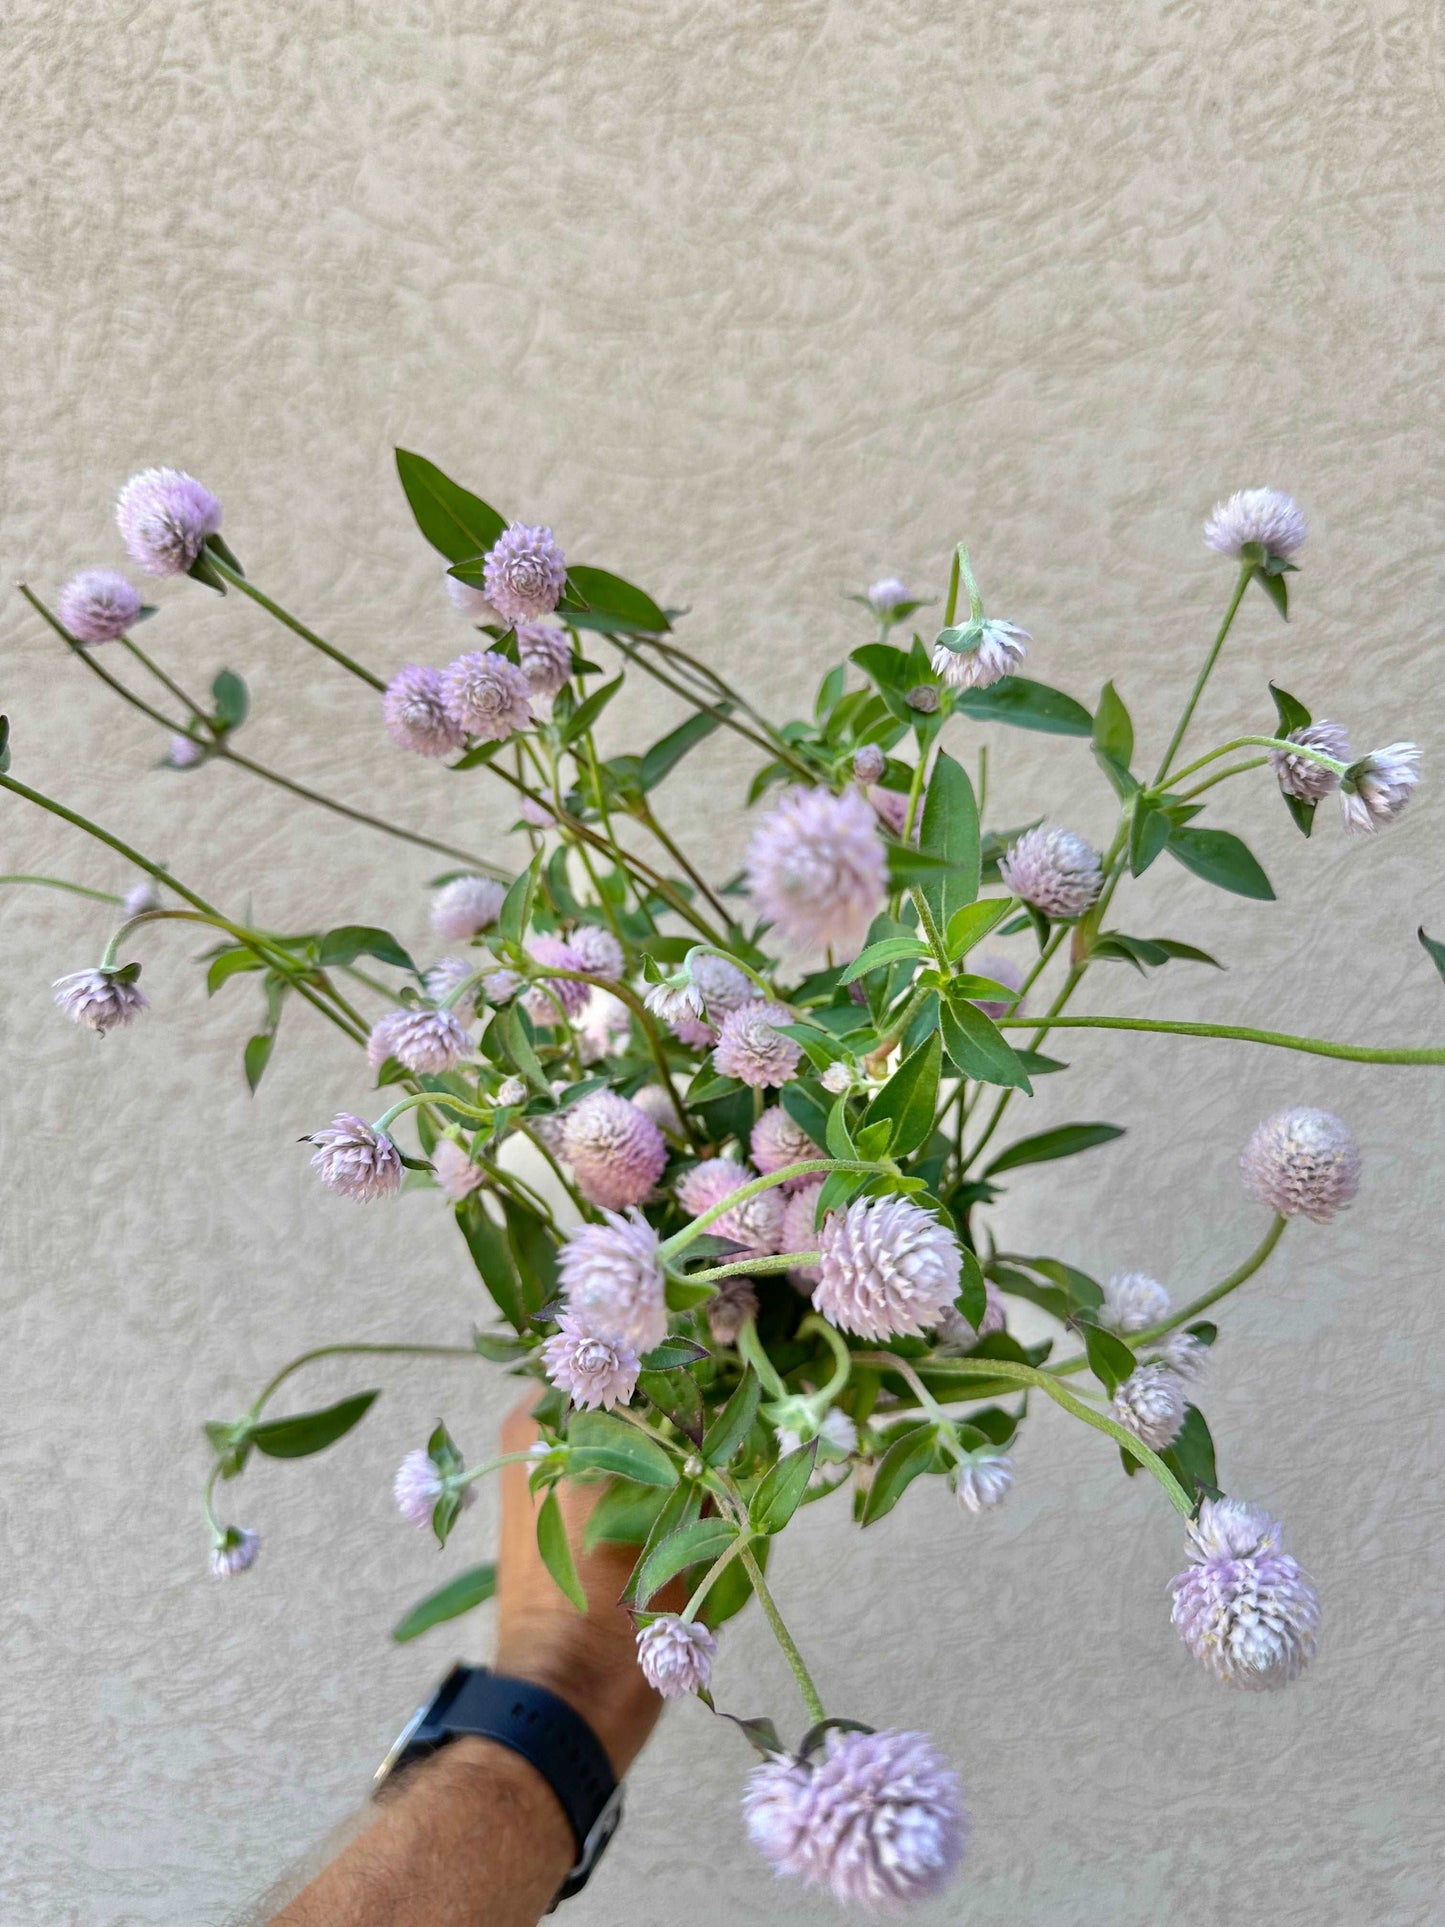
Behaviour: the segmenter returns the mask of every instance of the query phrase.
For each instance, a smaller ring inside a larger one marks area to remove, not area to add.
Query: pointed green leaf
[[[586,1613],[588,1609],[586,1596],[577,1574],[556,1492],[550,1490],[538,1511],[536,1528],[539,1553],[554,1581],[579,1612]]]
[[[484,1564],[466,1570],[423,1599],[409,1611],[392,1631],[392,1639],[399,1644],[410,1641],[438,1624],[446,1622],[474,1609],[489,1600],[496,1591],[496,1569],[494,1565]]]
[[[1128,711],[1111,680],[1104,684],[1092,726],[1093,744],[1097,752],[1127,772],[1133,758],[1134,730]]]
[[[1018,1057],[991,1019],[972,1003],[964,1001],[957,1004],[945,1003],[940,1007],[939,1020],[943,1048],[957,1071],[978,1081],[1011,1086],[1032,1094],[1029,1078]]]
[[[517,1330],[522,1330],[527,1322],[526,1308],[505,1235],[490,1217],[479,1193],[473,1192],[456,1205],[455,1214],[475,1267],[502,1316]]]
[[[1012,905],[1009,897],[984,899],[960,906],[948,917],[945,929],[945,945],[950,961],[956,962],[1008,916]]]
[[[275,1033],[269,1030],[253,1035],[245,1044],[243,1059],[244,1072],[250,1093],[254,1094],[269,1062],[275,1042]]]
[[[754,1529],[761,1534],[770,1535],[784,1528],[801,1502],[816,1462],[818,1443],[816,1438],[803,1447],[787,1454],[772,1466],[759,1485],[749,1505],[749,1519]]]
[[[908,1157],[924,1143],[932,1128],[942,1064],[942,1048],[938,1032],[934,1031],[920,1047],[907,1056],[873,1098],[863,1119],[866,1126],[882,1120],[890,1123],[889,1152],[896,1158]]]
[[[1129,860],[1131,872],[1136,877],[1144,873],[1168,844],[1173,826],[1171,819],[1164,811],[1145,803],[1141,795],[1134,807],[1130,821]]]
[[[660,784],[692,749],[713,734],[720,725],[721,717],[700,711],[653,745],[642,755],[638,775],[639,786],[645,792],[649,792]],[[725,714],[731,711],[732,704],[721,703],[716,707]]]
[[[575,1415],[568,1428],[569,1464],[579,1470],[604,1472],[642,1485],[667,1488],[677,1483],[678,1474],[675,1464],[662,1445],[624,1421],[600,1411]]]
[[[515,879],[509,889],[498,914],[497,927],[499,936],[509,943],[521,943],[531,917],[532,907],[543,859],[540,851],[527,869]]]
[[[736,1528],[727,1520],[711,1517],[680,1526],[648,1551],[640,1563],[635,1598],[642,1607],[672,1579],[692,1566],[711,1565],[737,1536]]]
[[[874,970],[899,961],[926,958],[930,953],[926,944],[913,936],[894,936],[869,945],[849,964],[837,981],[841,987]]]
[[[1059,1126],[1022,1139],[1007,1148],[988,1165],[982,1174],[985,1179],[1021,1166],[1072,1156],[1121,1137],[1125,1130],[1102,1122]]]
[[[237,728],[245,721],[249,708],[249,694],[244,680],[233,672],[223,669],[215,677],[212,684],[212,695],[215,706],[215,720],[223,729],[230,730]]]
[[[1286,582],[1283,575],[1271,574],[1262,569],[1255,569],[1254,579],[1265,592],[1276,608],[1282,619],[1288,621],[1288,595]]]
[[[1207,882],[1238,895],[1255,900],[1273,900],[1275,894],[1264,871],[1242,840],[1228,832],[1190,827],[1174,827],[1167,845],[1169,851],[1180,863]]]
[[[1136,1363],[1134,1353],[1121,1337],[1098,1326],[1090,1326],[1085,1329],[1085,1345],[1090,1369],[1110,1394],[1132,1374]]]
[[[897,1439],[890,1445],[877,1466],[862,1508],[861,1525],[868,1526],[883,1516],[894,1507],[909,1484],[917,1477],[934,1469],[937,1458],[936,1430],[932,1423],[925,1423]]]
[[[709,1426],[703,1440],[702,1455],[709,1466],[724,1466],[730,1463],[750,1432],[760,1404],[761,1386],[755,1372],[749,1367],[735,1389]]]
[[[1287,737],[1295,731],[1307,727],[1312,721],[1311,712],[1297,699],[1271,682],[1268,687],[1277,712],[1279,737]]]
[[[919,838],[919,850],[948,864],[947,875],[920,883],[920,891],[940,929],[946,926],[955,911],[976,901],[980,883],[980,837],[977,807],[971,782],[962,765],[941,749],[937,757],[924,800]]]
[[[326,1448],[349,1432],[364,1416],[379,1395],[376,1389],[347,1397],[326,1408],[288,1418],[261,1422],[251,1428],[250,1437],[256,1448],[267,1456],[287,1459],[309,1456]]]
[[[630,583],[607,571],[578,564],[568,569],[567,592],[560,611],[579,626],[603,629],[612,628],[658,634],[667,632],[671,626],[665,613],[650,597]]]
[[[1429,938],[1422,925],[1417,932],[1419,942],[1435,965],[1443,980],[1445,980],[1445,943]]]
[[[507,526],[504,518],[487,504],[458,485],[427,459],[405,450],[396,449],[396,462],[400,480],[422,535],[453,564],[481,556],[493,546]]]
[[[963,1318],[977,1331],[982,1326],[987,1310],[988,1301],[983,1272],[975,1252],[964,1246],[959,1246],[962,1261],[960,1290],[954,1301],[955,1307]]]
[[[1028,730],[1085,738],[1092,736],[1093,718],[1084,706],[1062,692],[1022,677],[1010,676],[984,690],[956,691],[951,696],[953,710],[980,721],[993,720]]]
[[[597,689],[580,704],[567,721],[561,733],[563,745],[569,745],[577,740],[593,726],[604,710],[621,688],[625,680],[625,675],[620,675],[612,681]]]

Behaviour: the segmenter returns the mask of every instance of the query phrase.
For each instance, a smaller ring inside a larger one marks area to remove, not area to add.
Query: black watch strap
[[[558,1901],[582,1889],[621,1819],[622,1793],[603,1748],[588,1723],[562,1699],[539,1685],[495,1674],[484,1668],[458,1664],[446,1678],[409,1732],[392,1762],[393,1770],[430,1754],[462,1734],[488,1738],[525,1757],[551,1786],[568,1820],[576,1842],[577,1859],[557,1895]]]

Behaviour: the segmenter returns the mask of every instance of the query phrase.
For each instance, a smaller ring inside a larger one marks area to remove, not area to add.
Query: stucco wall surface
[[[889,568],[937,591],[950,543],[967,537],[994,609],[1036,636],[1033,666],[1090,702],[1110,675],[1160,746],[1229,590],[1198,525],[1219,494],[1264,480],[1295,491],[1313,521],[1289,627],[1249,600],[1205,708],[1220,739],[1268,719],[1266,677],[1349,723],[1359,746],[1416,736],[1429,750],[1427,783],[1405,821],[1378,841],[1345,843],[1328,805],[1309,843],[1294,835],[1266,780],[1226,787],[1213,820],[1248,836],[1279,891],[1246,905],[1161,862],[1128,896],[1127,928],[1206,944],[1230,964],[1141,979],[1117,969],[1086,1008],[1241,1019],[1345,1039],[1439,1037],[1442,989],[1413,940],[1421,919],[1441,933],[1441,11],[1433,1],[1039,5],[1039,0],[11,1],[3,26],[0,573],[52,589],[74,565],[117,561],[109,502],[136,467],[172,461],[222,496],[227,531],[253,576],[384,671],[460,642],[390,469],[393,443],[426,453],[510,511],[687,608],[685,635],[780,717],[838,652],[866,638],[843,593]],[[316,1369],[305,1402],[377,1382],[386,1396],[345,1447],[306,1466],[258,1465],[236,1499],[263,1560],[241,1585],[206,1581],[200,1421],[240,1410],[281,1360],[331,1338],[449,1340],[480,1313],[477,1286],[444,1213],[423,1196],[363,1215],[319,1191],[295,1142],[365,1085],[344,1045],[289,1011],[276,1061],[253,1101],[239,1074],[250,990],[234,985],[208,1004],[185,936],[151,938],[144,963],[154,1008],[143,1028],[101,1043],[73,1031],[49,1006],[48,981],[95,958],[108,922],[84,900],[5,889],[0,994],[4,1038],[1,1485],[5,1921],[214,1924],[347,1809],[400,1718],[459,1642],[392,1647],[399,1610],[438,1580],[436,1555],[398,1524],[388,1478],[439,1411],[480,1452],[509,1395],[499,1374],[449,1366]],[[962,1520],[941,1486],[860,1538],[820,1506],[788,1536],[778,1586],[833,1704],[873,1723],[921,1724],[956,1758],[971,1792],[973,1854],[960,1885],[921,1917],[968,1927],[1404,1926],[1439,1918],[1439,1074],[1371,1069],[1240,1046],[1075,1034],[1027,1123],[1112,1118],[1131,1127],[1121,1146],[1020,1178],[999,1219],[1015,1248],[1146,1270],[1184,1296],[1222,1275],[1252,1245],[1259,1215],[1241,1199],[1237,1147],[1267,1111],[1319,1102],[1352,1122],[1365,1148],[1359,1204],[1341,1222],[1288,1237],[1277,1265],[1235,1302],[1205,1401],[1232,1489],[1271,1504],[1319,1582],[1327,1611],[1324,1653],[1301,1687],[1277,1698],[1231,1695],[1190,1665],[1167,1622],[1178,1522],[1111,1452],[1046,1410],[1029,1426],[1010,1505],[988,1521]],[[274,928],[364,917],[424,946],[425,880],[440,866],[220,768],[174,778],[143,718],[112,704],[8,589],[0,601],[0,682],[16,770]],[[223,663],[247,676],[251,753],[359,805],[496,848],[511,812],[481,777],[467,782],[400,757],[359,687],[230,597],[162,584],[146,639],[202,683]],[[565,1917],[579,1927],[823,1919],[828,1910],[774,1885],[742,1845],[735,1799],[746,1749],[690,1703],[667,1720],[634,1777],[632,1815],[590,1892]],[[1103,839],[1112,800],[1083,745],[993,731],[990,816],[996,825],[1048,813]],[[740,849],[745,767],[725,740],[662,793],[672,827],[720,868]],[[131,880],[117,859],[11,798],[0,805],[0,870],[47,870],[103,889]],[[763,1626],[736,1625],[718,1671],[724,1702],[789,1709],[788,1682]],[[609,747],[643,747],[678,712],[641,686],[606,719]],[[485,1556],[490,1498],[470,1513],[442,1567]]]

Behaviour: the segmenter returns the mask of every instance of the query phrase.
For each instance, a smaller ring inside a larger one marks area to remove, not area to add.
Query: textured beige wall
[[[1377,846],[1297,840],[1265,787],[1227,792],[1217,819],[1246,832],[1279,885],[1277,906],[1244,906],[1162,864],[1133,892],[1125,926],[1205,941],[1232,969],[1099,984],[1094,1007],[1252,1018],[1361,1040],[1439,1036],[1442,994],[1412,940],[1420,917],[1445,928],[1439,866],[1441,20],[1434,0],[1209,5],[643,0],[541,5],[12,0],[4,40],[2,573],[51,587],[75,564],[119,559],[107,502],[134,467],[170,460],[207,478],[251,572],[379,667],[459,639],[389,468],[399,440],[692,612],[688,636],[783,713],[858,631],[837,593],[886,566],[936,586],[949,543],[966,534],[995,606],[1036,632],[1036,672],[1090,697],[1110,673],[1158,742],[1228,589],[1197,528],[1218,492],[1267,479],[1301,494],[1315,529],[1289,630],[1252,598],[1207,707],[1215,728],[1258,724],[1267,672],[1370,742],[1418,734],[1432,753],[1419,805]],[[507,1397],[495,1372],[396,1370],[365,1429],[328,1459],[248,1475],[237,1509],[266,1536],[264,1561],[235,1588],[202,1577],[199,1421],[236,1410],[282,1357],[325,1338],[464,1333],[479,1295],[443,1215],[421,1197],[366,1216],[319,1193],[293,1140],[363,1090],[354,1061],[296,1011],[258,1100],[240,1086],[245,991],[205,1003],[183,937],[147,941],[145,1027],[97,1046],[57,1020],[47,980],[92,959],[106,919],[76,900],[4,893],[4,1150],[4,1919],[42,1923],[214,1922],[348,1806],[398,1718],[457,1642],[393,1650],[386,1629],[440,1566],[392,1517],[386,1477],[438,1409],[480,1451]],[[959,1521],[942,1489],[921,1493],[861,1542],[825,1507],[790,1534],[779,1585],[840,1711],[932,1728],[967,1776],[977,1839],[963,1883],[927,1916],[969,1926],[1438,1920],[1439,1635],[1438,1078],[1216,1046],[1091,1038],[1068,1050],[1083,1076],[1041,1090],[1029,1123],[1102,1115],[1131,1124],[1124,1146],[1020,1182],[1003,1217],[1015,1242],[1200,1288],[1254,1240],[1232,1159],[1257,1117],[1289,1100],[1337,1108],[1363,1139],[1368,1180],[1347,1221],[1291,1235],[1278,1266],[1232,1308],[1208,1400],[1230,1485],[1279,1507],[1326,1598],[1326,1648],[1309,1683],[1277,1700],[1229,1695],[1191,1668],[1166,1620],[1180,1540],[1170,1513],[1051,1411],[1028,1430],[1016,1499],[994,1521]],[[223,900],[285,927],[361,913],[423,944],[426,861],[217,771],[168,778],[146,725],[105,700],[8,594],[0,659],[20,773],[123,831]],[[390,752],[363,695],[244,606],[169,587],[148,641],[199,679],[228,662],[253,683],[252,750],[347,796],[479,840],[507,821],[483,779],[462,783]],[[826,1917],[747,1858],[735,1810],[745,1751],[693,1704],[675,1712],[635,1777],[631,1822],[572,1922],[797,1921]],[[1104,837],[1110,800],[1082,747],[999,734],[996,822],[1045,809]],[[741,763],[714,745],[666,797],[675,823],[723,862],[737,849]],[[97,847],[7,801],[0,864],[112,886],[126,879]],[[729,1636],[719,1684],[728,1705],[790,1707],[765,1631],[748,1620]],[[669,713],[644,689],[608,720],[611,741],[640,747]],[[472,1512],[444,1567],[486,1555],[491,1501]],[[368,1375],[317,1372],[318,1397]]]

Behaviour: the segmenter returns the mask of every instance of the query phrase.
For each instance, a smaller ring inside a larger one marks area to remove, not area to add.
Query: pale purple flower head
[[[1305,1216],[1317,1222],[1327,1222],[1352,1202],[1359,1189],[1362,1160],[1357,1142],[1348,1127],[1335,1115],[1312,1107],[1298,1107],[1277,1113],[1258,1126],[1241,1153],[1240,1163],[1246,1190],[1270,1209],[1286,1217]]]
[[[984,1281],[985,1309],[982,1322],[977,1329],[951,1304],[945,1308],[935,1327],[936,1342],[941,1348],[949,1350],[969,1350],[983,1338],[1005,1329],[1005,1314],[1002,1296],[991,1278]]]
[[[1006,1453],[983,1448],[958,1467],[954,1480],[954,1488],[961,1507],[974,1514],[980,1514],[1001,1504],[1012,1488],[1015,1478],[1015,1468],[1012,1458]]]
[[[522,987],[525,981],[521,974],[509,968],[500,968],[487,974],[482,981],[481,989],[485,1000],[492,1005],[501,1005],[509,1001]]]
[[[574,953],[582,959],[582,967],[591,974],[618,982],[624,975],[626,966],[623,948],[615,935],[601,925],[584,923],[575,927],[567,939]]]
[[[144,877],[128,889],[123,896],[121,908],[123,917],[127,920],[162,908],[162,898],[155,882],[150,877]]]
[[[1025,973],[1013,959],[993,953],[969,961],[970,974],[983,976],[1014,990],[1022,989]],[[985,1015],[995,1020],[1012,1015],[1022,1015],[1024,1004],[1022,1000],[1005,1003],[1001,999],[974,999],[976,1007]]]
[[[587,1095],[566,1112],[562,1143],[564,1156],[571,1163],[581,1194],[591,1203],[614,1211],[639,1204],[655,1186],[666,1162],[667,1148],[657,1125],[635,1105],[615,1092],[604,1090]]]
[[[887,905],[887,856],[868,802],[854,786],[837,796],[825,789],[800,787],[788,789],[752,835],[747,858],[747,886],[756,911],[790,950],[797,952],[830,948],[837,960],[851,958],[861,949],[872,921]]]
[[[1239,491],[1216,505],[1204,527],[1205,545],[1213,551],[1238,558],[1247,545],[1260,544],[1268,557],[1289,560],[1303,547],[1307,538],[1307,522],[1302,510],[1292,497],[1267,487]]]
[[[824,1180],[820,1177],[807,1180],[788,1197],[779,1238],[779,1250],[788,1253],[819,1250],[820,1232],[815,1222],[817,1202],[823,1188]],[[788,1275],[798,1287],[808,1293],[821,1277],[821,1269],[818,1265],[806,1264],[792,1267]]]
[[[1297,1679],[1317,1652],[1320,1606],[1315,1588],[1292,1556],[1281,1550],[1281,1526],[1261,1508],[1226,1498],[1201,1504],[1198,1520],[1188,1527],[1190,1569],[1174,1578],[1172,1620],[1192,1654],[1221,1681],[1249,1690],[1273,1690]]]
[[[223,517],[220,502],[190,474],[160,466],[136,474],[124,485],[117,500],[116,517],[121,537],[132,559],[147,573],[159,577],[185,574],[194,564],[207,537],[218,532]]]
[[[493,621],[495,613],[482,590],[451,575],[448,570],[444,575],[444,584],[449,601],[456,613],[476,625]]]
[[[393,1493],[397,1507],[404,1519],[423,1532],[430,1527],[435,1507],[445,1488],[445,1476],[424,1448],[407,1452],[393,1479]],[[475,1487],[469,1484],[456,1489],[462,1510],[471,1505],[476,1497]]]
[[[117,639],[138,620],[143,606],[141,596],[123,575],[109,568],[80,571],[66,582],[57,596],[56,613],[61,624],[75,640],[84,643],[97,643]]]
[[[1111,1414],[1117,1422],[1157,1452],[1166,1449],[1176,1438],[1184,1422],[1187,1404],[1183,1380],[1162,1362],[1137,1367],[1114,1391]]]
[[[1284,794],[1305,801],[1318,801],[1338,788],[1341,780],[1337,773],[1320,764],[1284,751],[1272,751],[1269,762]],[[1285,740],[1321,751],[1337,760],[1350,762],[1351,750],[1347,734],[1343,726],[1325,718],[1291,732]]]
[[[589,985],[571,977],[549,977],[529,988],[522,1000],[524,1008],[534,1024],[540,1027],[556,1027],[566,1018],[577,1017],[587,1003],[590,993]],[[586,962],[566,940],[544,933],[531,939],[529,954],[534,964],[546,970],[584,971]]]
[[[778,1872],[826,1890],[838,1902],[885,1912],[934,1895],[950,1881],[963,1856],[968,1833],[957,1776],[923,1734],[898,1731],[838,1731],[827,1732],[821,1753],[807,1760],[771,1758],[752,1769],[743,1798],[743,1815],[750,1841]]]
[[[446,1002],[460,986],[477,975],[476,961],[460,956],[447,956],[439,959],[425,971],[422,980],[427,996],[438,1004]],[[463,1022],[471,1021],[475,1013],[476,989],[474,985],[449,1006]]]
[[[378,1070],[388,1058],[394,1058],[411,1072],[436,1074],[453,1068],[471,1053],[473,1042],[453,1011],[421,1007],[395,1009],[383,1015],[372,1028],[366,1048],[368,1065]]]
[[[495,880],[481,876],[467,875],[453,879],[439,890],[432,903],[430,919],[433,932],[443,942],[468,942],[496,920],[506,896],[506,888]]]
[[[894,838],[902,838],[907,824],[909,799],[906,793],[873,785],[866,792],[868,801],[879,819]],[[914,835],[916,841],[918,827],[916,823]]]
[[[821,1279],[812,1296],[817,1311],[841,1329],[872,1340],[932,1330],[958,1293],[962,1259],[954,1235],[937,1217],[900,1195],[856,1199],[846,1210],[829,1212],[820,1230]]]
[[[471,651],[455,659],[441,673],[440,689],[443,703],[457,730],[482,742],[499,741],[532,724],[531,688],[522,670],[495,651]]]
[[[1157,1360],[1186,1381],[1194,1382],[1204,1377],[1208,1370],[1211,1357],[1211,1347],[1191,1332],[1184,1330],[1177,1330],[1165,1335],[1158,1345]]]
[[[782,1250],[781,1237],[786,1205],[780,1188],[772,1188],[747,1199],[715,1220],[709,1228],[713,1234],[764,1256]],[[754,1179],[755,1173],[732,1158],[717,1157],[691,1167],[677,1182],[676,1193],[679,1203],[692,1217],[699,1217]]]
[[[712,1056],[713,1065],[720,1075],[735,1077],[755,1089],[782,1086],[794,1077],[802,1054],[800,1046],[775,1028],[777,1024],[791,1022],[792,1014],[784,1005],[760,999],[729,1012],[723,1020]]]
[[[442,1137],[436,1143],[430,1159],[438,1186],[451,1202],[459,1203],[482,1183],[486,1174],[482,1167],[474,1162],[463,1147],[450,1137]]]
[[[566,582],[565,559],[549,528],[512,522],[485,557],[483,586],[488,602],[509,623],[530,622],[556,608]]]
[[[466,735],[447,707],[443,689],[443,672],[431,666],[406,665],[391,679],[382,697],[384,725],[390,737],[401,748],[435,759],[449,755],[462,748]]]
[[[522,623],[516,629],[519,664],[534,697],[549,700],[568,682],[572,668],[571,642],[564,630],[548,625]]]
[[[494,1101],[497,1107],[503,1108],[515,1107],[524,1103],[527,1099],[528,1087],[524,1079],[515,1075],[504,1078],[497,1088]]]
[[[257,1558],[260,1547],[259,1535],[255,1531],[241,1527],[229,1526],[224,1529],[221,1539],[211,1547],[209,1562],[210,1575],[216,1578],[233,1578],[249,1570]]]
[[[529,793],[524,795],[518,807],[522,820],[532,828],[541,831],[546,831],[552,827],[556,820],[555,812],[552,807]]]
[[[1404,810],[1420,779],[1420,748],[1412,742],[1398,742],[1372,752],[1355,764],[1341,786],[1341,804],[1345,830],[1352,832],[1373,832],[1394,822]]]
[[[1103,883],[1098,853],[1079,835],[1059,826],[1045,825],[1023,832],[1000,861],[1000,874],[1009,890],[1050,917],[1065,919],[1080,916],[1095,900]]]
[[[716,1637],[704,1626],[673,1615],[661,1615],[637,1633],[638,1663],[649,1685],[666,1700],[678,1699],[695,1690],[707,1688],[718,1643]]]
[[[871,584],[866,592],[866,598],[871,608],[880,618],[891,617],[894,611],[903,604],[914,599],[907,585],[898,577],[884,577]]]
[[[570,1311],[585,1330],[621,1335],[642,1351],[653,1349],[665,1336],[667,1319],[658,1235],[635,1208],[622,1215],[606,1210],[603,1222],[579,1225],[567,1235],[558,1257],[558,1278]]]
[[[315,1147],[310,1162],[324,1183],[339,1194],[360,1202],[370,1202],[398,1194],[402,1183],[403,1169],[399,1152],[390,1137],[354,1114],[338,1113],[330,1125],[304,1139]]]
[[[171,768],[182,769],[194,767],[204,760],[205,751],[202,745],[189,735],[177,734],[171,737],[166,760]]]
[[[1162,1321],[1169,1313],[1171,1300],[1165,1286],[1146,1274],[1129,1272],[1112,1274],[1104,1287],[1103,1303],[1098,1314],[1100,1324],[1123,1335],[1140,1332]]]
[[[746,972],[729,959],[710,951],[700,951],[691,959],[690,974],[693,984],[702,996],[706,1014],[715,1021],[758,998],[758,989]]]
[[[865,744],[856,751],[852,761],[852,774],[858,783],[865,786],[877,783],[885,772],[886,760],[884,753],[877,745]]]
[[[55,981],[53,985],[54,1001],[73,1023],[103,1035],[111,1030],[128,1026],[141,1011],[149,1007],[149,1002],[133,980],[114,971],[96,968],[76,972]]]
[[[1030,633],[1007,621],[990,619],[969,624],[966,631],[968,642],[964,648],[956,650],[941,640],[935,643],[932,658],[933,671],[953,690],[986,689],[1013,673],[1027,653],[1027,645],[1032,639]]]
[[[639,1372],[639,1355],[622,1335],[596,1336],[587,1322],[564,1310],[558,1319],[559,1331],[542,1346],[542,1359],[548,1379],[578,1408],[608,1408],[631,1399]]]
[[[578,1027],[579,1046],[584,1064],[597,1064],[625,1050],[630,1037],[631,1012],[627,1004],[610,992],[594,986],[582,1012]]]
[[[780,1106],[771,1106],[755,1121],[750,1138],[750,1147],[754,1164],[761,1175],[768,1175],[796,1162],[818,1158],[824,1155],[804,1129]],[[783,1182],[780,1188],[786,1193],[810,1182],[806,1175]]]
[[[759,1302],[755,1288],[746,1277],[736,1276],[720,1280],[712,1298],[707,1301],[705,1309],[710,1334],[714,1342],[721,1346],[732,1345],[736,1340],[743,1324],[757,1315]]]
[[[643,1000],[645,1009],[660,1019],[683,1042],[697,1048],[712,1042],[715,1034],[705,1020],[702,993],[691,982],[681,985],[659,983],[648,987]]]

